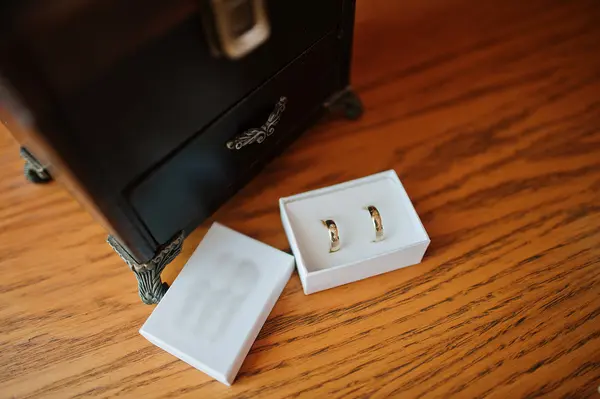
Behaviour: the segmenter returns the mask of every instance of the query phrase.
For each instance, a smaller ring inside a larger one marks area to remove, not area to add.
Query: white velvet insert
[[[393,251],[427,239],[424,229],[412,210],[407,208],[406,197],[400,184],[389,177],[382,177],[373,181],[368,181],[349,187],[343,187],[326,193],[313,195],[286,203],[290,224],[295,233],[298,246],[309,272],[352,263]],[[329,253],[329,243],[327,229],[320,221],[324,219],[333,219],[338,226],[342,248],[337,252]],[[375,232],[369,212],[364,208],[369,205],[374,205],[379,211],[384,225],[385,239],[379,242],[374,242]]]

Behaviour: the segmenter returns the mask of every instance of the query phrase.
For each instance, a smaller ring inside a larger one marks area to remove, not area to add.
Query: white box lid
[[[167,292],[140,330],[141,334],[154,344],[224,384],[231,385],[260,330],[290,277],[294,267],[294,257],[219,224],[214,223]]]

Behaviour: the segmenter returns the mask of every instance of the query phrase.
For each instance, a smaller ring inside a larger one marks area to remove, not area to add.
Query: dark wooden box
[[[109,241],[138,274],[152,268],[158,279],[163,266],[179,252],[181,240],[251,178],[265,164],[320,116],[327,105],[337,105],[351,117],[360,114],[360,103],[349,90],[349,67],[354,15],[354,0],[264,1],[271,33],[266,41],[245,56],[233,59],[215,49],[214,1],[155,0],[99,1],[3,1],[0,11],[0,62],[3,120],[23,145],[30,177],[40,182],[56,174],[103,221],[113,238]],[[143,300],[150,302],[158,300],[162,294],[156,291]]]

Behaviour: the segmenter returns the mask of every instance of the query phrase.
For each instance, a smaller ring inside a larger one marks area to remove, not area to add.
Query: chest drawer
[[[248,180],[255,174],[264,161],[280,151],[284,141],[291,135],[297,134],[300,126],[322,108],[323,103],[335,88],[336,76],[335,48],[337,40],[335,33],[330,33],[316,43],[301,55],[177,150],[164,162],[126,190],[126,198],[149,232],[157,242],[165,242],[180,230],[189,230],[207,217]]]

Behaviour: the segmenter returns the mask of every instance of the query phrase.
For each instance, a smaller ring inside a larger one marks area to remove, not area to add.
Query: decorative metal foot
[[[20,155],[25,161],[24,170],[24,174],[27,179],[32,182],[36,184],[43,184],[52,181],[52,178],[45,167],[24,147],[20,147]]]
[[[357,120],[363,115],[363,106],[360,99],[349,86],[348,88],[334,95],[325,105],[332,113],[340,114],[350,120]]]
[[[181,251],[184,238],[183,232],[181,232],[168,243],[161,248],[155,256],[150,261],[140,264],[132,257],[116,238],[108,235],[107,242],[126,263],[134,273],[138,282],[138,292],[141,299],[145,304],[157,304],[162,298],[169,287],[167,283],[162,282],[161,278],[161,274],[164,269]]]

